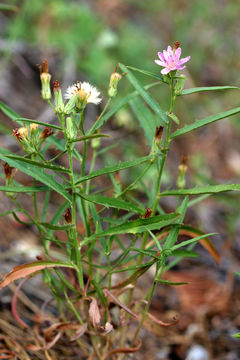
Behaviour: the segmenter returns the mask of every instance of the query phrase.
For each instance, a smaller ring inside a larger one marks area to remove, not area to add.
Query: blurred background
[[[100,89],[104,99],[101,108],[106,103],[109,78],[118,62],[157,73],[161,70],[154,62],[158,52],[177,41],[181,43],[183,57],[191,55],[191,60],[184,71],[187,80],[184,88],[200,86],[231,85],[239,86],[240,63],[239,59],[240,41],[240,2],[236,0],[85,0],[8,0],[0,3],[0,99],[24,117],[53,122],[53,115],[41,98],[39,74],[36,64],[47,58],[53,79],[58,79],[64,89],[77,80],[89,81]],[[230,272],[239,270],[240,230],[239,194],[228,194],[209,198],[200,203],[188,213],[186,221],[206,232],[218,232],[213,242],[222,257],[219,265],[199,246],[200,257],[192,262],[183,263],[178,270],[179,281],[185,281],[191,267],[193,290],[180,290],[160,288],[153,302],[152,310],[159,314],[167,314],[174,310],[180,313],[181,320],[177,328],[168,334],[168,340],[164,340],[165,328],[159,335],[156,329],[151,329],[156,337],[146,340],[141,353],[151,359],[184,359],[196,343],[208,352],[204,359],[238,360],[240,356],[238,342],[231,337],[240,325],[237,280]],[[165,184],[174,185],[182,155],[187,156],[189,168],[187,182],[189,187],[201,184],[229,182],[239,183],[240,167],[240,116],[235,116],[189,134],[173,142],[164,177]],[[126,105],[104,126],[114,142],[121,141],[120,149],[110,152],[108,162],[144,155],[149,151],[148,142],[131,108]],[[183,125],[216,113],[239,106],[239,90],[222,91],[196,94],[177,98],[175,112]],[[4,238],[1,249],[5,251],[13,241],[16,245],[16,234],[25,239],[33,236],[26,228],[20,229],[8,219],[7,225],[11,224],[12,229],[6,228],[5,220],[1,220]],[[1,146],[14,149],[15,140],[8,136],[15,125],[0,112]],[[152,89],[152,93],[165,111],[169,105],[169,89],[163,85]],[[114,102],[118,101],[133,89],[124,78],[120,83],[118,95]],[[91,124],[102,109],[89,106],[87,123]],[[136,72],[137,77],[144,85],[153,82],[150,78]],[[175,207],[168,198],[163,205],[167,212]],[[151,173],[146,180],[146,186],[152,187]],[[213,298],[204,298],[203,293],[211,291]],[[203,306],[207,307],[207,312],[196,311]],[[220,297],[224,306],[215,306]],[[1,212],[5,210],[5,203],[2,199]],[[210,277],[210,284],[204,281]],[[135,358],[142,359],[141,354]]]

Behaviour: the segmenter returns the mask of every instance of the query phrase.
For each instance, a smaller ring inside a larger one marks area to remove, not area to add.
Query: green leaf
[[[147,108],[139,97],[137,97],[129,101],[129,104],[136,116],[140,124],[144,131],[146,137],[150,147],[152,144],[155,133],[156,127],[161,124],[157,124],[157,120],[155,115]]]
[[[166,123],[168,123],[168,119],[166,115],[159,105],[151,95],[146,91],[135,77],[125,65],[121,64],[119,64],[119,66],[124,73],[127,73],[126,77],[127,77],[130,82],[135,88],[138,92],[139,94],[144,100],[152,109],[155,113],[159,115],[162,120]]]
[[[41,192],[49,190],[49,188],[45,186],[0,186],[0,191],[8,192],[19,193],[25,193],[29,192],[33,193],[37,192]]]
[[[93,133],[98,129],[103,126],[106,121],[110,118],[119,110],[124,106],[127,105],[130,100],[139,95],[140,94],[136,91],[135,91],[131,93],[118,102],[117,103],[112,109],[103,116],[99,122],[95,122],[91,129],[88,132],[88,134],[92,134]],[[150,89],[150,88],[161,84],[158,82],[156,82],[145,86],[144,87],[145,90]]]
[[[13,119],[14,121],[19,122],[22,124],[23,123],[33,123],[47,127],[52,128],[59,130],[62,130],[62,128],[56,125],[51,124],[43,122],[36,120],[29,119],[20,117],[16,117],[18,118]]]
[[[180,122],[177,116],[172,112],[166,112],[166,115],[171,119],[178,125]]]
[[[164,83],[165,83],[163,76],[161,75],[156,74],[149,71],[136,68],[131,66],[127,66],[127,69],[130,69],[134,71],[139,72],[145,75],[149,76],[158,80]]]
[[[204,126],[212,123],[217,121],[234,115],[240,113],[240,107],[239,107],[223,112],[219,113],[215,115],[212,115],[200,120],[196,120],[194,123],[187,125],[186,125],[182,128],[172,133],[171,138],[172,139],[197,129]]]
[[[43,222],[41,223],[40,224],[48,229],[53,230],[60,230],[58,231],[64,230],[68,230],[74,227],[74,224],[58,225],[54,225],[50,223]]]
[[[0,159],[1,159],[6,162],[11,166],[18,169],[24,173],[32,177],[46,185],[61,195],[71,203],[71,197],[69,194],[61,184],[56,181],[52,175],[48,174],[42,169],[38,167],[31,164],[26,164],[21,161],[6,157],[13,154],[4,149],[0,148]]]
[[[98,204],[103,205],[107,207],[111,207],[119,209],[127,210],[128,211],[132,211],[143,215],[145,211],[143,208],[140,208],[131,203],[127,202],[126,201],[114,198],[109,198],[105,196],[97,195],[88,195],[80,193],[76,193],[76,195],[77,195],[88,201]]]
[[[173,282],[168,280],[160,279],[155,279],[156,282],[158,282],[162,283],[166,285],[172,285],[176,286],[181,285],[185,285],[189,283],[187,282]]]
[[[235,272],[235,275],[240,276],[240,272]]]
[[[27,164],[31,164],[37,166],[35,167],[39,167],[46,168],[52,170],[70,174],[71,173],[70,170],[65,168],[61,166],[56,166],[49,163],[50,164],[46,164],[39,161],[35,161],[27,158],[21,157],[23,156],[11,155],[7,155],[7,158],[15,159],[16,160],[27,163]]]
[[[10,4],[6,4],[0,3],[0,11],[12,11],[17,12],[19,10],[17,6]]]
[[[0,101],[0,111],[1,109],[3,113],[12,120],[14,121],[15,119],[20,117],[19,114],[18,114],[13,110],[5,104],[4,103]]]
[[[106,167],[102,169],[94,171],[87,175],[83,177],[76,181],[75,185],[79,184],[80,183],[96,177],[122,170],[138,165],[139,165],[147,161],[152,161],[154,158],[154,156],[150,155],[143,157],[130,161],[122,162],[116,165],[112,166]]]
[[[159,229],[165,226],[172,224],[178,218],[179,214],[173,213],[164,215],[159,215],[149,218],[145,219],[141,219],[130,221],[128,221],[121,225],[115,226],[101,232],[95,234],[90,237],[84,239],[81,243],[81,245],[85,244],[93,240],[97,237],[107,236],[125,233],[129,233],[134,234],[143,232],[147,230],[147,229],[152,230]]]
[[[235,338],[240,338],[240,332],[238,333],[237,333],[233,335],[231,335]]]
[[[6,216],[15,212],[18,212],[18,209],[12,209],[14,210],[5,211],[7,212],[0,213],[0,217]]]
[[[209,194],[213,194],[230,191],[240,191],[240,184],[225,184],[221,185],[209,185],[193,188],[188,189],[184,189],[178,190],[180,189],[165,191],[161,193],[161,196],[175,196],[192,195]]]
[[[176,242],[178,238],[179,232],[181,225],[179,225],[183,222],[187,209],[188,201],[188,197],[184,197],[186,198],[182,201],[181,207],[180,205],[179,211],[181,215],[177,221],[176,220],[177,224],[175,225],[174,225],[169,234],[164,245],[164,249],[171,249],[172,247]]]
[[[214,235],[216,235],[216,233],[208,233],[210,234],[205,234],[195,238],[185,241],[182,242],[178,244],[173,246],[171,250],[173,251],[182,247],[198,241],[204,238]]]
[[[179,94],[180,96],[184,95],[188,95],[194,93],[200,92],[213,91],[223,90],[234,89],[240,90],[240,88],[235,86],[215,86],[211,87],[197,87],[183,90],[181,94]]]
[[[196,252],[191,251],[187,250],[178,250],[180,249],[172,251],[171,256],[186,257],[195,258],[199,256]]]

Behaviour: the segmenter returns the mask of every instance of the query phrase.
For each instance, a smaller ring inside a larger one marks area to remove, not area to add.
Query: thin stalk
[[[91,129],[90,128],[89,134],[92,134],[95,130],[98,124],[102,118],[106,111],[111,101],[111,98],[109,98],[103,110],[98,118]]]
[[[145,298],[147,300],[147,304],[146,305],[140,321],[135,333],[132,340],[131,345],[132,346],[133,346],[142,327],[145,319],[149,310],[151,303],[152,298],[157,284],[157,280],[156,282],[158,271],[158,266],[156,266],[156,270],[154,280],[154,282],[152,286],[148,292]]]
[[[152,212],[152,216],[154,216],[156,212],[158,205],[160,197],[160,193],[161,181],[164,167],[169,147],[171,139],[170,140],[171,127],[171,123],[172,121],[173,120],[169,119],[167,128],[167,132],[165,146],[165,151],[160,161],[160,168],[158,174],[156,189],[155,201],[153,205]],[[172,112],[174,107],[175,98],[174,91],[174,79],[175,78],[171,77],[171,82],[170,86],[171,96],[170,108],[169,112]],[[146,231],[143,236],[142,244],[141,245],[141,249],[144,250],[146,246],[146,242],[147,242],[149,235],[147,231]],[[140,253],[139,260],[139,264],[142,262],[144,255]]]
[[[78,278],[81,289],[84,289],[83,270],[82,271],[81,257],[79,249],[77,232],[76,225],[76,198],[74,181],[73,160],[72,151],[71,146],[68,150],[69,162],[70,172],[71,172],[70,176],[72,187],[72,221],[74,225],[74,228],[72,232],[72,245],[71,243],[72,249],[72,256],[78,268]]]

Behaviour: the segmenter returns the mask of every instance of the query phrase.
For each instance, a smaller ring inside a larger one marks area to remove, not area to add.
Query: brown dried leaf
[[[118,353],[123,353],[127,354],[128,353],[132,353],[136,352],[140,349],[142,345],[142,341],[140,340],[138,340],[138,343],[136,347],[128,348],[119,348],[111,350],[103,359],[109,359],[111,355]]]
[[[0,291],[3,287],[7,286],[14,281],[20,279],[20,278],[24,278],[37,272],[46,268],[59,267],[67,267],[74,268],[73,264],[68,264],[59,262],[43,261],[36,261],[38,262],[34,262],[17,266],[13,268],[13,269],[10,273],[6,275],[0,283]]]
[[[95,330],[98,330],[100,327],[101,317],[98,305],[97,304],[97,300],[95,298],[91,297],[92,300],[89,307],[89,314],[90,320]]]
[[[139,320],[139,315],[138,315],[135,313],[120,301],[116,296],[106,289],[103,290],[106,297],[110,297],[112,300],[112,302],[116,304],[122,308],[131,315],[138,320]]]
[[[74,341],[78,339],[80,337],[86,332],[87,328],[87,324],[83,324],[85,325],[81,325],[78,329],[74,334],[74,335],[71,336],[70,341]]]

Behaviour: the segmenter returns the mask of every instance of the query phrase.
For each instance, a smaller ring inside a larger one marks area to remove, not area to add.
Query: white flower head
[[[81,102],[85,102],[86,104],[91,103],[98,105],[102,100],[99,96],[100,96],[100,93],[97,88],[86,82],[78,82],[68,87],[65,94],[65,99],[70,99],[76,94],[78,94]]]

